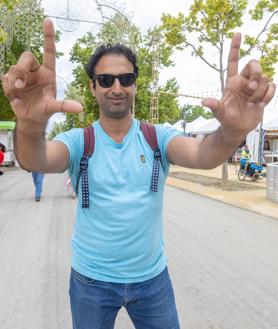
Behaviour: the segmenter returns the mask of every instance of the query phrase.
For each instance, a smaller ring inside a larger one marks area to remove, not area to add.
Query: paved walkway
[[[168,177],[167,184],[198,194],[215,199],[219,201],[252,211],[264,215],[277,219],[278,219],[278,203],[271,202],[266,196],[266,179],[264,178],[257,182],[253,182],[249,179],[246,179],[246,182],[240,182],[243,184],[249,184],[261,187],[260,189],[255,189],[236,191],[226,191],[183,180],[172,177]],[[205,170],[191,169],[175,166],[171,166],[170,171],[182,171],[195,174],[212,177],[221,178],[222,165],[212,170]],[[229,165],[228,170],[229,180],[232,181],[239,182],[237,175],[236,169],[234,165]],[[16,170],[19,168],[1,168],[4,172],[10,170]]]
[[[249,179],[246,179],[246,182],[242,182],[242,184],[249,184],[261,187],[261,189],[255,189],[236,191],[226,191],[214,188],[208,187],[202,185],[171,177],[168,177],[167,182],[170,185],[205,196],[242,208],[264,215],[278,219],[278,203],[271,202],[266,196],[266,179],[264,178],[257,182],[253,182]],[[221,178],[222,166],[216,168],[211,170],[201,170],[184,168],[172,165],[170,171],[184,171],[190,173],[213,177]],[[237,175],[236,169],[234,165],[228,165],[229,180],[239,182]]]

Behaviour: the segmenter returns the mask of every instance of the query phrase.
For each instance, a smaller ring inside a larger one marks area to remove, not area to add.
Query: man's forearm
[[[45,131],[46,125],[39,123],[32,123],[32,124],[23,121],[19,121],[16,125],[14,136],[14,144],[16,156],[19,163],[22,168],[31,171],[44,171],[47,162],[46,159],[46,150]]]
[[[200,163],[204,165],[204,168],[208,169],[216,167],[230,158],[246,138],[246,135],[242,133],[232,132],[225,130],[220,126],[215,132],[205,137],[201,142],[199,151]]]

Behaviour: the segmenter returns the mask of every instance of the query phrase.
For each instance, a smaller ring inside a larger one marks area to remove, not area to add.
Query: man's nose
[[[119,78],[116,78],[112,87],[112,92],[117,93],[117,94],[122,92],[122,87],[119,80],[117,79]]]

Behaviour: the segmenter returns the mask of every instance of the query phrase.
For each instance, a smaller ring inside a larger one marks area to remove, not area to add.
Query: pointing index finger
[[[229,55],[228,59],[227,74],[227,78],[231,77],[238,74],[238,70],[239,54],[240,47],[241,41],[241,34],[239,33],[235,33],[233,36],[231,43]]]
[[[51,70],[55,71],[56,56],[55,37],[55,33],[53,23],[50,18],[46,18],[44,21],[43,25],[44,41],[44,45],[43,62],[44,66]]]

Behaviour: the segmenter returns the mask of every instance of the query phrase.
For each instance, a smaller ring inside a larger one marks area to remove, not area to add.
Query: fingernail
[[[249,108],[253,108],[255,105],[254,103],[250,102],[248,102],[247,105]]]
[[[259,106],[262,108],[264,108],[266,105],[266,103],[262,102],[261,102]]]
[[[253,81],[249,84],[249,88],[255,90],[256,89],[258,85],[257,81]]]
[[[13,106],[14,105],[18,105],[20,102],[20,98],[14,98],[12,101]]]
[[[20,88],[24,87],[24,83],[21,79],[17,79],[15,82],[15,86],[16,88]]]
[[[82,110],[83,112],[83,106],[79,103],[77,103],[77,107],[76,105],[77,110],[81,112]]]

